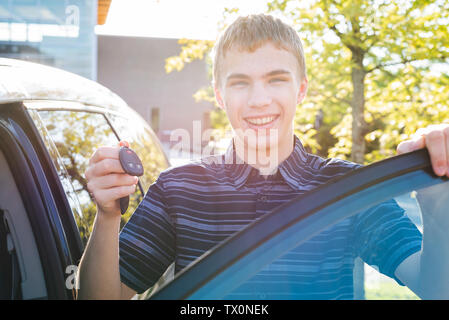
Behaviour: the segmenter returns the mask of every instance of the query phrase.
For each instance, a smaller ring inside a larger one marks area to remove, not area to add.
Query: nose
[[[258,108],[270,105],[272,101],[271,95],[270,95],[268,91],[265,87],[263,83],[261,83],[255,82],[252,87],[249,94],[248,102],[248,106],[250,107],[254,107]]]

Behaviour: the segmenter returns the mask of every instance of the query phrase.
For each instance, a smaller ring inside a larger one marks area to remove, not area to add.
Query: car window
[[[66,169],[62,159],[59,155],[58,151],[51,138],[47,130],[45,125],[36,110],[29,110],[29,113],[35,124],[46,146],[55,167],[64,190],[74,218],[76,222],[83,245],[87,243],[89,232],[89,221],[83,214],[83,210],[74,188],[71,178]]]
[[[166,169],[168,166],[168,162],[162,149],[159,144],[155,135],[146,123],[137,116],[129,115],[126,118],[115,114],[107,114],[107,118],[111,121],[112,125],[116,131],[121,140],[125,140],[129,142],[131,147],[138,155],[141,159],[144,167],[144,176],[141,177],[140,181],[145,193],[149,187],[157,178],[162,170]]]
[[[102,114],[82,111],[50,110],[38,109],[38,112],[29,111],[33,118],[52,158],[72,209],[84,245],[86,244],[92,229],[96,211],[96,207],[87,189],[87,182],[84,175],[90,158],[95,150],[101,146],[117,146],[118,139],[107,120]],[[143,197],[138,188],[131,196],[128,211],[122,217],[121,228],[126,222]],[[39,107],[44,107],[42,102]]]
[[[379,271],[379,267],[375,265],[370,265],[364,262],[364,268],[362,277],[354,281],[362,281],[363,292],[360,298],[368,300],[415,300],[420,299],[415,293],[406,286],[401,285],[394,279],[385,275]],[[417,198],[417,191],[414,190],[392,198],[404,212],[403,214],[416,228],[422,235],[423,229],[422,214],[420,205]],[[397,227],[387,231],[387,234],[392,234],[396,232],[400,232]],[[388,228],[388,226],[384,226],[384,228]],[[370,255],[374,254],[372,251]]]
[[[434,176],[426,149],[388,159],[353,171],[301,196],[251,224],[211,250],[176,276],[174,280],[155,293],[152,298],[159,299],[352,299],[357,286],[362,288],[362,294],[355,298],[364,299],[419,299],[410,289],[416,288],[416,279],[406,274],[412,269],[404,270],[404,265],[410,268],[420,267],[428,276],[449,270],[449,242],[447,234],[449,227],[449,217],[446,209],[449,204],[449,179]],[[353,264],[358,256],[371,267],[366,267],[363,278],[353,276]],[[426,243],[426,259],[418,265],[414,259],[419,255]],[[429,286],[428,293],[434,297],[442,297],[436,286]],[[403,286],[403,279],[411,288]]]
[[[420,299],[408,286],[400,285],[391,269],[397,261],[420,249],[423,226],[421,208],[417,198],[417,191],[411,191],[390,199],[326,228],[297,247],[289,251],[262,268],[254,275],[223,297],[225,299],[326,299],[413,300]],[[362,273],[354,268],[357,260],[362,262]],[[449,182],[444,186],[449,192]]]

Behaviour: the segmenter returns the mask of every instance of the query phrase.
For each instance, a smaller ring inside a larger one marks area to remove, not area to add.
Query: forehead
[[[262,76],[274,70],[286,70],[290,72],[294,75],[298,75],[299,66],[295,56],[290,51],[277,47],[270,43],[268,43],[261,46],[255,50],[250,52],[250,51],[238,48],[233,48],[228,50],[223,58],[221,74],[224,80],[230,75],[235,73],[244,74],[253,77]]]

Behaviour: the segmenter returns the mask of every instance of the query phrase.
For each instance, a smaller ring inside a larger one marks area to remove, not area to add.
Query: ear
[[[304,77],[303,81],[301,83],[298,94],[297,99],[297,104],[300,104],[304,99],[306,95],[308,86],[308,81],[307,77]]]
[[[224,110],[225,109],[224,104],[224,103],[220,89],[218,87],[214,86],[214,91],[216,100],[220,108]]]

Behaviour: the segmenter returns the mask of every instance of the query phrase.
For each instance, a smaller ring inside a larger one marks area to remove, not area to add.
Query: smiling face
[[[259,151],[276,150],[280,162],[290,154],[293,148],[293,123],[296,107],[304,98],[307,90],[307,79],[299,80],[299,68],[295,56],[287,50],[280,49],[268,42],[252,52],[231,49],[227,51],[222,63],[220,86],[215,88],[215,92],[218,104],[225,110],[235,134],[235,143],[244,146],[246,152],[252,149]]]

